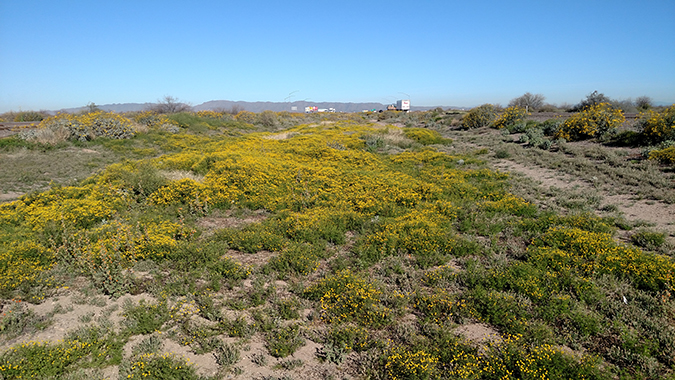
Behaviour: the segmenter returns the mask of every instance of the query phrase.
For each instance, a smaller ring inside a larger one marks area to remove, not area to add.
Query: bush
[[[478,107],[471,109],[462,119],[462,124],[463,128],[468,129],[486,127],[492,124],[496,118],[497,112],[496,107],[491,104],[485,104]]]
[[[290,325],[288,326],[278,328],[271,332],[267,336],[267,345],[268,351],[273,357],[282,358],[293,354],[296,350],[304,345],[304,339],[300,336],[299,327],[298,325]]]
[[[665,243],[665,234],[647,231],[640,231],[631,236],[631,241],[636,245],[640,247],[652,250],[658,249],[660,247]]]
[[[32,111],[24,111],[16,114],[13,119],[14,122],[24,122],[37,121],[41,121],[44,119],[44,115],[40,112]]]
[[[433,378],[438,358],[424,351],[419,351],[413,352],[405,347],[396,347],[387,355],[386,360],[385,368],[390,379],[403,379],[420,380]]]
[[[120,115],[110,112],[101,111],[77,116],[77,115],[62,113],[44,120],[40,123],[37,131],[26,131],[21,133],[20,137],[29,141],[38,139],[40,131],[49,130],[56,134],[63,135],[64,139],[84,141],[92,140],[99,137],[115,139],[126,139],[134,136],[136,132],[130,120]]]
[[[552,118],[554,119],[549,119],[541,123],[540,126],[541,129],[546,136],[554,136],[558,131],[560,127],[563,122],[563,120],[559,118]]]
[[[669,140],[675,140],[675,104],[674,104],[660,112],[649,110],[645,112],[641,112],[639,116],[638,127],[641,131],[646,142],[654,144]]]
[[[498,129],[507,128],[515,124],[524,120],[527,115],[529,115],[525,108],[517,106],[513,106],[505,109],[493,124],[494,127]]]
[[[615,129],[625,121],[625,118],[622,111],[613,109],[608,103],[602,103],[590,106],[566,119],[561,125],[555,136],[556,140],[563,138],[568,141],[576,141],[596,137],[601,137],[611,130]]]
[[[306,289],[304,293],[307,298],[321,302],[322,316],[327,323],[356,322],[363,325],[379,326],[389,322],[389,310],[380,306],[380,297],[382,292],[369,282],[348,270],[344,270],[322,280]]]
[[[649,160],[656,160],[662,163],[670,165],[675,165],[675,146],[671,146],[661,150],[654,150],[649,153]]]

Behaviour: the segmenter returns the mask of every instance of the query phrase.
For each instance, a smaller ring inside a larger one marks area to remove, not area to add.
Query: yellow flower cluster
[[[419,351],[413,352],[405,347],[395,347],[388,355],[386,359],[385,367],[389,379],[395,380],[400,379],[428,379],[433,375],[435,368],[438,362],[438,358],[424,351]]]
[[[493,127],[499,129],[505,128],[511,126],[524,120],[530,114],[525,108],[517,106],[513,106],[505,109],[498,117],[493,123]]]
[[[530,215],[536,213],[536,207],[532,204],[519,197],[512,194],[499,194],[496,200],[485,200],[480,204],[481,208],[487,211],[504,213],[509,214],[522,216],[523,215]],[[487,197],[484,197],[487,199],[496,197]]]
[[[638,117],[642,132],[648,140],[655,143],[671,139],[675,139],[675,104],[658,113],[652,110],[640,113]]]
[[[587,107],[581,111],[571,116],[562,123],[555,135],[555,139],[565,139],[569,141],[575,141],[594,137],[598,137],[622,124],[625,120],[623,113],[620,109],[613,109],[611,105],[607,103],[601,103]]]
[[[374,326],[382,324],[390,318],[388,309],[380,305],[380,299],[381,291],[364,279],[348,270],[344,270],[324,279],[306,289],[305,293],[318,295],[321,305],[322,317],[327,323],[356,322],[366,326]]]
[[[418,295],[415,299],[414,308],[418,310],[428,320],[432,321],[437,324],[443,324],[449,321],[458,322],[460,315],[466,313],[468,309],[467,302],[463,299],[456,300],[452,295],[443,290],[439,290],[429,295],[424,294]]]
[[[649,153],[649,159],[659,161],[665,164],[671,165],[675,165],[675,146],[671,146],[661,150],[655,150]]]
[[[648,290],[673,290],[675,271],[675,262],[669,257],[642,251],[638,248],[616,244],[609,233],[594,233],[576,228],[554,227],[542,236],[540,240],[536,241],[534,249],[530,252],[531,259],[537,262],[543,263],[552,270],[561,271],[578,271],[585,275],[590,275],[606,273],[634,280],[638,287]]]

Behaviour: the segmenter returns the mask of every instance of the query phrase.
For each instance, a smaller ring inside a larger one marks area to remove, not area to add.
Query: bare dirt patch
[[[211,216],[200,219],[197,223],[199,227],[203,229],[205,236],[209,236],[219,229],[230,228],[240,228],[250,224],[261,222],[269,217],[269,214],[264,210],[259,210],[247,212],[242,215],[234,215],[233,210],[229,210],[223,214],[215,214]]]
[[[613,195],[595,187],[590,183],[572,177],[560,172],[538,166],[527,166],[507,160],[500,160],[493,165],[499,170],[511,172],[518,172],[535,181],[545,188],[555,187],[564,191],[576,188],[584,188],[597,191],[603,196],[603,205],[614,205],[625,218],[632,222],[645,222],[664,232],[668,233],[671,237],[675,236],[675,204],[669,204],[661,202],[636,199],[630,194]]]

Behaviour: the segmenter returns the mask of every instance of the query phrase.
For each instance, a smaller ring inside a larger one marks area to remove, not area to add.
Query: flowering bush
[[[649,159],[654,160],[670,165],[675,165],[675,146],[671,146],[661,150],[654,150],[649,153]]]
[[[660,112],[656,112],[652,110],[640,113],[638,117],[638,126],[642,131],[644,138],[649,142],[654,144],[668,140],[675,140],[675,104],[674,104]]]
[[[100,137],[104,137],[114,139],[124,139],[132,137],[137,133],[130,120],[118,114],[111,112],[98,111],[98,112],[77,115],[61,113],[41,121],[38,128],[47,129],[54,131],[58,131],[63,130],[68,132],[68,139],[84,141],[90,140]],[[31,139],[31,135],[20,135],[27,139]]]
[[[598,103],[600,104],[591,105],[579,112],[574,114],[563,122],[554,136],[557,139],[564,139],[568,141],[574,141],[603,136],[607,132],[616,128],[624,122],[625,118],[622,111],[614,108],[608,103]]]
[[[309,287],[304,292],[305,296],[313,300],[317,300],[321,302],[322,317],[327,323],[356,322],[365,326],[377,326],[387,323],[391,317],[388,309],[380,305],[380,299],[381,291],[372,284],[356,274],[348,270],[342,270],[332,276],[328,277]]]
[[[385,367],[389,379],[396,380],[400,379],[423,380],[432,378],[435,371],[435,367],[439,359],[424,351],[420,351],[412,352],[404,347],[396,347],[387,355],[386,360]]]
[[[524,120],[530,113],[527,112],[525,108],[517,106],[513,106],[505,109],[497,118],[493,123],[493,127],[498,129],[507,128],[512,126]]]

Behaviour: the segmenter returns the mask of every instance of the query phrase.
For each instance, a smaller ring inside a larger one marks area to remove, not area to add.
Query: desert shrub
[[[54,344],[43,342],[28,342],[11,348],[0,355],[0,374],[6,379],[33,378],[61,378],[79,367],[85,367],[95,365],[100,365],[112,356],[120,355],[112,352],[108,341],[98,341],[90,342],[77,340],[68,340]],[[108,364],[112,364],[109,359]]]
[[[420,313],[424,321],[442,325],[448,322],[459,323],[465,317],[470,316],[466,300],[451,294],[443,290],[439,290],[431,294],[419,294],[415,295],[413,303],[414,309]]]
[[[280,236],[274,228],[275,227],[262,223],[248,225],[242,229],[225,229],[218,232],[218,239],[226,242],[230,248],[249,253],[255,253],[262,250],[275,251],[279,251],[283,249],[287,242],[284,236]]]
[[[67,131],[68,135],[67,139],[83,141],[92,140],[99,137],[115,139],[126,139],[132,137],[137,133],[130,120],[118,114],[111,112],[98,111],[98,112],[76,115],[61,113],[49,118],[42,120],[38,127],[40,129],[47,129],[57,133],[62,133],[58,131]],[[25,139],[31,139],[32,135],[26,134]]]
[[[665,234],[643,230],[637,232],[631,236],[631,241],[636,245],[640,247],[652,250],[658,249],[660,247],[665,243]]]
[[[130,334],[149,334],[160,329],[170,318],[169,309],[165,300],[155,303],[151,303],[147,302],[142,298],[139,303],[135,305],[129,301],[123,305],[124,311],[123,316],[127,319],[123,322]]]
[[[245,122],[245,123],[254,124],[256,121],[257,117],[255,113],[248,111],[243,110],[239,112],[233,117],[238,121]]]
[[[478,107],[471,109],[462,119],[462,124],[463,128],[468,129],[478,128],[490,126],[495,120],[497,115],[497,111],[495,106],[491,104],[485,104]]]
[[[43,120],[45,116],[42,112],[32,111],[22,111],[17,113],[16,113],[13,118],[14,123],[15,122],[24,122],[37,121],[41,121]]]
[[[447,144],[453,140],[446,139],[441,136],[440,133],[434,130],[422,128],[405,128],[404,131],[405,136],[423,145],[440,144]]]
[[[278,123],[278,118],[276,113],[272,111],[266,110],[257,115],[257,122],[265,127],[270,128],[276,126]]]
[[[280,358],[286,357],[293,354],[294,352],[305,344],[304,339],[300,336],[299,325],[290,325],[285,327],[280,327],[270,332],[266,337],[267,347],[268,351],[273,357]]]
[[[510,292],[505,292],[493,290],[487,290],[481,286],[479,286],[469,292],[467,300],[470,306],[474,309],[477,316],[483,321],[499,327],[505,331],[514,334],[520,334],[524,332],[527,326],[527,322],[531,317],[531,304],[527,298]]]
[[[564,121],[554,136],[557,139],[564,139],[568,141],[574,141],[603,136],[611,130],[615,129],[625,121],[625,118],[622,111],[614,109],[607,103],[600,103],[595,105],[592,105],[573,115]]]
[[[343,350],[346,352],[354,351],[358,352],[362,352],[368,349],[373,343],[369,333],[365,328],[349,324],[339,324],[331,326],[324,343]]]
[[[505,109],[497,118],[492,125],[495,128],[499,129],[506,128],[510,127],[515,124],[523,121],[529,114],[525,108],[517,106],[513,106]]]
[[[25,303],[18,301],[13,301],[8,307],[1,309],[3,311],[0,317],[0,336],[8,340],[20,335],[27,331],[38,330],[47,326],[49,324],[44,317],[40,317],[31,310],[26,307]]]
[[[654,144],[669,140],[675,140],[675,104],[666,108],[660,112],[656,112],[652,110],[648,110],[639,114],[637,126],[641,132],[646,142]]]
[[[648,158],[651,160],[655,160],[668,165],[675,165],[675,146],[671,146],[664,149],[658,150],[654,150],[650,152]]]
[[[560,118],[555,118],[551,119],[548,119],[541,123],[539,126],[543,132],[545,136],[553,136],[556,134],[564,120]]]
[[[175,97],[167,95],[160,100],[156,103],[149,107],[149,110],[157,113],[164,114],[173,114],[182,112],[186,112],[190,111],[192,107],[185,103],[179,101],[179,99]]]

